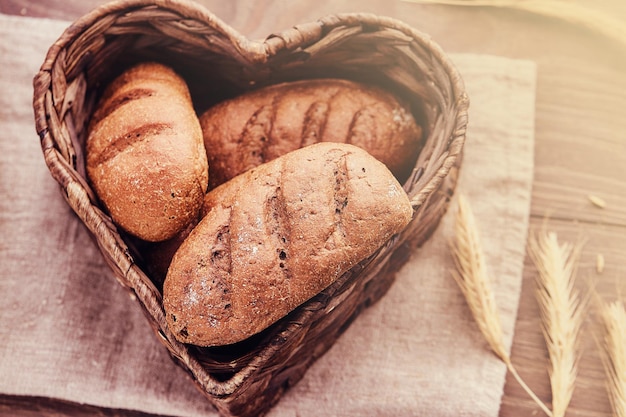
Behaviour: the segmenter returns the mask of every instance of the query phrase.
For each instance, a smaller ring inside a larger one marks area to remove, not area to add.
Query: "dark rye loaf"
[[[314,79],[281,83],[256,90],[219,103],[204,112],[200,118],[210,168],[210,188],[217,186],[243,172],[293,150],[319,142],[349,143],[364,149],[387,166],[400,182],[404,182],[412,170],[422,144],[422,129],[415,121],[408,105],[386,90],[372,86],[341,79]]]
[[[88,176],[98,196],[116,224],[129,233],[147,241],[162,241],[170,238],[186,228],[199,213],[208,185],[208,165],[199,122],[192,105],[190,94],[184,80],[168,67],[155,63],[142,63],[124,72],[106,88],[90,122],[86,147]]]
[[[358,147],[346,144],[320,143],[294,151],[236,177],[207,194],[204,207],[205,216],[182,244],[174,256],[164,284],[164,305],[168,324],[179,341],[202,346],[227,345],[243,340],[261,331],[325,288],[353,266],[373,253],[411,221],[413,210],[406,193],[386,166]]]

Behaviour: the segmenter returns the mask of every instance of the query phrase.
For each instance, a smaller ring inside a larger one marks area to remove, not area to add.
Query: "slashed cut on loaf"
[[[204,205],[205,216],[182,244],[174,256],[164,284],[164,305],[168,324],[179,341],[202,346],[226,345],[241,341],[261,331],[328,286],[357,263],[368,257],[411,221],[413,210],[406,194],[396,179],[384,165],[360,148],[349,144],[320,143],[294,151],[236,177],[208,193]]]
[[[205,111],[200,117],[210,168],[210,189],[245,171],[293,150],[319,142],[349,143],[360,147],[385,164],[401,183],[406,179],[411,171],[422,144],[422,129],[416,122],[408,105],[389,92],[377,87],[342,79],[312,79],[280,83],[262,88],[221,102]]]
[[[86,147],[88,176],[97,194],[116,224],[129,233],[147,241],[162,241],[170,238],[186,228],[199,213],[208,187],[208,164],[203,142],[201,128],[193,106],[186,82],[170,68],[157,63],[142,63],[124,72],[106,88],[90,122]]]

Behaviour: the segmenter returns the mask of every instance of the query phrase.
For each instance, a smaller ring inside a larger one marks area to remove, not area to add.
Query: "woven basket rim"
[[[117,278],[122,285],[129,287],[129,282],[142,282],[134,276],[141,272],[128,253],[121,249],[124,243],[118,234],[113,233],[109,224],[104,223],[98,208],[88,202],[94,198],[88,194],[86,183],[77,180],[70,171],[75,169],[56,152],[46,112],[47,98],[44,92],[54,88],[50,75],[65,48],[86,32],[94,22],[111,13],[123,13],[138,8],[154,6],[172,11],[205,24],[227,37],[244,57],[254,63],[263,64],[271,57],[282,52],[309,45],[337,27],[361,25],[394,29],[409,37],[426,48],[441,66],[450,81],[452,100],[456,113],[451,136],[447,138],[447,150],[439,160],[436,174],[427,180],[422,180],[419,172],[415,172],[413,180],[415,192],[409,195],[415,209],[420,208],[448,174],[461,154],[465,139],[469,101],[461,75],[442,49],[428,36],[398,19],[366,13],[344,13],[326,16],[315,21],[298,25],[284,31],[273,33],[262,41],[249,40],[201,5],[187,0],[117,0],[102,5],[78,19],[67,28],[48,50],[43,64],[34,79],[34,91],[33,103],[36,129],[41,141],[43,153],[52,175],[62,187],[66,198],[93,234],[105,240],[105,246],[99,241],[102,250],[108,252],[127,282]],[[194,376],[205,390],[216,396],[225,396],[237,389],[246,377],[264,358],[258,357],[247,370],[224,382],[216,381],[207,373],[202,373],[200,364],[170,335],[164,335],[162,329],[155,328],[166,344],[175,344],[171,348],[178,353],[178,359],[197,372]],[[149,304],[159,299],[158,289],[146,289],[155,298],[137,297],[149,312],[157,307]],[[161,327],[166,329],[164,317],[155,317]],[[137,288],[129,288],[136,292]]]
[[[342,25],[350,26],[363,25],[379,26],[398,30],[427,48],[446,72],[451,82],[452,91],[458,111],[457,116],[455,136],[449,140],[458,144],[451,149],[448,160],[441,166],[439,174],[428,184],[421,185],[424,191],[416,195],[410,195],[413,207],[417,209],[425,200],[430,192],[439,185],[441,178],[446,176],[464,146],[469,98],[465,90],[464,80],[456,67],[451,61],[443,49],[426,34],[395,18],[368,13],[340,13],[319,18],[315,21],[297,25],[281,32],[272,33],[263,41],[250,40],[215,15],[203,6],[190,0],[114,0],[98,7],[79,18],[66,29],[49,49],[39,71],[34,78],[35,94],[33,101],[36,129],[41,140],[47,132],[44,104],[41,96],[37,98],[36,93],[50,79],[44,75],[51,70],[61,50],[76,39],[96,21],[106,15],[131,10],[142,7],[153,6],[173,11],[194,19],[199,20],[226,36],[233,44],[238,46],[238,50],[251,61],[261,64],[266,62],[269,56],[278,54],[282,50],[287,50],[308,45],[323,33]],[[308,37],[300,28],[307,28]]]

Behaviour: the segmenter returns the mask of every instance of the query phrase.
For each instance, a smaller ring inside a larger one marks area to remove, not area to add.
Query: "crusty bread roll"
[[[171,238],[185,228],[199,213],[208,185],[208,165],[199,122],[192,105],[190,94],[184,80],[168,67],[155,63],[142,63],[123,73],[108,86],[98,104],[90,123],[86,147],[88,176],[97,194],[116,224],[129,233],[147,241],[161,241]]]
[[[404,181],[412,170],[421,146],[422,130],[416,123],[407,105],[385,90],[341,79],[314,79],[272,85],[222,102],[206,110],[200,117],[210,168],[210,189],[243,172],[295,149],[318,142],[350,143],[364,149],[387,166],[400,182]]]
[[[204,217],[176,252],[168,271],[163,290],[165,310],[168,324],[179,341],[202,346],[227,345],[243,340],[261,331],[325,288],[356,264],[371,255],[393,235],[402,230],[411,221],[413,209],[402,187],[386,167],[362,149],[348,144],[320,143],[294,151],[239,175],[208,193],[205,200]]]

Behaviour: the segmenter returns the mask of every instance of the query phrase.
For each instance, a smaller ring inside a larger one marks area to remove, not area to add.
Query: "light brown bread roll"
[[[123,73],[108,86],[98,104],[90,123],[86,147],[88,176],[97,194],[116,224],[129,233],[147,241],[161,241],[171,238],[185,228],[199,213],[208,185],[208,164],[199,122],[192,105],[190,94],[184,80],[168,67],[155,63],[144,63],[136,66]]]
[[[362,149],[348,144],[321,143],[297,150],[252,169],[209,192],[205,200],[205,216],[178,249],[170,265],[164,285],[164,305],[168,324],[179,341],[202,346],[226,345],[241,341],[261,331],[325,288],[356,264],[370,255],[393,235],[402,230],[411,221],[413,209],[402,187],[386,167]]]
[[[364,149],[387,166],[401,183],[409,176],[421,147],[422,131],[410,112],[407,105],[385,90],[341,79],[314,79],[272,85],[222,102],[205,111],[200,117],[210,168],[210,189],[245,171],[293,150],[318,142],[349,143]]]

